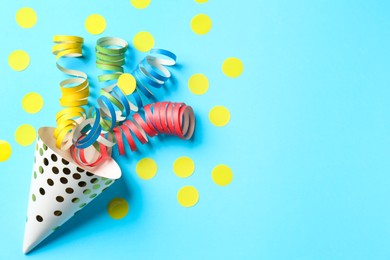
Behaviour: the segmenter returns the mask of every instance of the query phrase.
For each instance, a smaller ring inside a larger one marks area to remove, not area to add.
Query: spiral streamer
[[[133,74],[137,82],[137,86],[136,90],[132,95],[135,100],[138,107],[143,107],[144,103],[141,97],[143,95],[148,99],[152,99],[154,95],[152,89],[155,88],[161,88],[171,76],[170,71],[165,67],[172,66],[176,64],[176,55],[169,51],[162,49],[152,49],[149,55],[139,62],[132,74]]]
[[[69,58],[82,57],[82,46],[84,41],[83,38],[75,36],[60,35],[54,36],[53,40],[55,44],[52,49],[52,53],[56,56],[56,65],[59,70],[71,77],[60,82],[60,87],[62,95],[60,99],[60,105],[65,108],[56,114],[56,120],[57,127],[54,133],[56,140],[56,146],[64,150],[70,148],[72,144],[73,134],[73,129],[82,121],[86,118],[86,112],[82,106],[87,105],[88,103],[88,98],[90,94],[87,76],[84,72],[70,69],[64,67],[59,64],[59,60],[62,58]]]
[[[195,123],[195,117],[192,107],[188,106],[184,103],[164,102],[159,102],[155,103],[149,104],[144,107],[144,115],[137,113],[132,116],[132,120],[127,120],[120,126],[116,127],[113,131],[120,155],[125,155],[125,143],[129,146],[131,151],[135,151],[137,149],[136,142],[137,138],[140,143],[144,144],[148,142],[148,137],[153,137],[159,134],[173,135],[186,140],[190,139],[194,133]]]
[[[97,76],[100,82],[104,82],[118,79],[123,72],[123,67],[122,67],[125,63],[125,54],[128,48],[128,43],[124,40],[119,38],[111,37],[105,37],[98,39],[96,46],[96,65],[99,69],[112,72]]]

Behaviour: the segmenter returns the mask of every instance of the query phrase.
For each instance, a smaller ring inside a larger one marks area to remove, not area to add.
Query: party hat
[[[117,179],[121,178],[121,171],[117,163],[112,159],[107,160],[101,165],[92,169],[90,168],[81,167],[74,162],[69,151],[63,151],[56,148],[55,141],[53,136],[54,128],[48,127],[39,128],[35,152],[33,171],[33,175],[31,181],[30,192],[23,248],[23,252],[27,253],[30,251],[74,215],[78,211],[88,204]]]

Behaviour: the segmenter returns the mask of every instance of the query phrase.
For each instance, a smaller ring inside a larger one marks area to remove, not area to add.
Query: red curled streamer
[[[84,149],[80,149],[75,146],[72,146],[70,151],[71,151],[72,158],[74,159],[76,163],[83,166],[92,167],[98,166],[111,157],[111,149],[105,146],[101,143],[100,143],[98,144],[97,144],[99,149],[96,148],[95,145]],[[95,149],[93,153],[91,154],[97,156],[97,158],[91,159],[87,159],[86,152],[84,152],[88,149]],[[82,140],[85,136],[84,134],[79,140]]]
[[[144,114],[143,118],[139,113],[134,114],[131,120],[124,121],[122,125],[115,127],[113,131],[120,155],[125,155],[125,143],[127,143],[132,151],[137,150],[136,139],[143,144],[149,141],[147,136],[152,137],[161,134],[174,135],[187,140],[191,138],[194,132],[195,124],[195,116],[192,108],[183,103],[163,102],[156,102],[158,103],[149,104],[144,107]]]

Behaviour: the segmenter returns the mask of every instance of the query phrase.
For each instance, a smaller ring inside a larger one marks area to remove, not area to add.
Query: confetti
[[[154,39],[152,35],[148,32],[140,32],[135,35],[133,40],[134,46],[136,49],[142,52],[147,52],[151,50],[153,48],[154,44]]]
[[[85,22],[85,26],[88,32],[94,35],[97,35],[103,33],[106,27],[106,22],[104,17],[98,14],[93,14],[89,16],[88,16]]]
[[[192,207],[198,203],[199,199],[199,194],[196,188],[192,186],[184,186],[178,191],[177,198],[180,205],[184,207]]]
[[[229,57],[231,58],[227,58],[223,63],[222,68],[223,73],[227,76],[233,78],[235,78],[241,75],[244,69],[244,66],[241,60],[237,58],[233,57]]]
[[[42,96],[37,93],[32,92],[27,94],[26,94],[22,100],[22,106],[24,110],[28,113],[33,114],[37,113],[42,109],[44,102]]]
[[[123,198],[113,198],[109,203],[107,207],[108,214],[109,214],[111,218],[118,220],[123,218],[128,214],[129,210],[129,205],[127,201]]]
[[[184,156],[179,158],[174,162],[173,169],[174,173],[179,177],[184,178],[186,178],[192,175],[195,169],[195,165],[192,159],[188,157]]]
[[[209,113],[209,119],[212,124],[216,126],[221,127],[227,125],[230,120],[230,113],[228,109],[226,107],[222,106],[216,106],[212,108]]]
[[[10,158],[12,151],[11,145],[6,141],[2,140],[0,140],[0,162],[4,162],[6,161]]]
[[[149,180],[153,178],[156,174],[158,169],[158,167],[156,163],[153,159],[149,158],[142,158],[137,164],[136,168],[136,172],[141,179],[145,180]]]
[[[212,21],[208,15],[204,14],[199,14],[195,16],[194,16],[192,20],[191,21],[191,29],[192,29],[194,33],[201,35],[207,34],[210,30],[212,26]]]
[[[29,66],[30,62],[30,58],[26,51],[20,50],[15,50],[9,55],[8,59],[8,63],[11,68],[16,71],[22,71],[26,69]]]
[[[38,19],[36,12],[32,8],[28,7],[23,7],[18,10],[16,14],[16,21],[20,27],[25,28],[32,28],[36,23]]]

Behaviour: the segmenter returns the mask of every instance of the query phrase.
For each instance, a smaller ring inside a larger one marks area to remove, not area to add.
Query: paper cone
[[[118,165],[114,160],[110,159],[100,166],[93,169],[87,169],[79,167],[74,161],[68,151],[62,151],[56,148],[55,144],[55,140],[53,136],[54,128],[47,127],[39,128],[34,160],[33,173],[31,181],[30,192],[23,248],[23,252],[27,253],[30,251],[74,215],[78,211],[88,204],[117,179],[121,177],[121,171]]]

